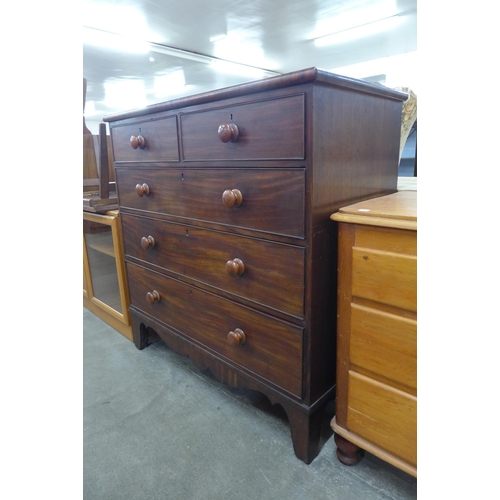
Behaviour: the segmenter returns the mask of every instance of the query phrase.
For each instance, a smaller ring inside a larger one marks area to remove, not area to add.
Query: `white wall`
[[[377,75],[386,75],[384,85],[390,88],[401,87],[410,87],[418,96],[417,52],[415,51],[393,56],[387,57],[349,66],[339,67],[330,69],[331,72],[345,76],[356,78],[366,78]]]

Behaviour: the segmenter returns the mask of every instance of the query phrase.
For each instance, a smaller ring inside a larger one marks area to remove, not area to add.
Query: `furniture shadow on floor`
[[[262,418],[280,429],[280,431],[290,436],[291,432],[288,416],[283,407],[278,403],[273,405],[269,398],[264,394],[255,390],[230,387],[223,383],[218,381],[209,369],[200,370],[192,361],[189,357],[178,354],[173,351],[178,362],[182,364],[188,369],[202,378],[207,384],[224,393],[229,397],[246,407],[254,410],[262,416]],[[333,432],[330,423],[335,414],[335,401],[331,400],[326,406],[321,421],[321,430],[319,446],[319,451],[321,451],[325,445],[333,436]],[[156,340],[152,345],[161,350],[164,349],[170,350],[168,346],[161,340]]]

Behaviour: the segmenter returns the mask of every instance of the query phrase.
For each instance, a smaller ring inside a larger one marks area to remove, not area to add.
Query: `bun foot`
[[[347,440],[338,434],[336,432],[334,435],[334,440],[337,446],[336,454],[339,461],[345,465],[351,466],[356,464],[363,458],[364,454],[364,450]]]

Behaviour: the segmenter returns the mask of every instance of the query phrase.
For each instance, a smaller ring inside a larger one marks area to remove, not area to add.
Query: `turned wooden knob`
[[[222,200],[225,206],[229,208],[235,207],[239,207],[242,203],[243,199],[242,194],[238,189],[234,189],[230,190],[225,190],[222,196]]]
[[[218,135],[220,140],[224,143],[231,142],[235,142],[238,140],[239,132],[237,125],[233,123],[222,123],[218,129]]]
[[[137,196],[142,197],[143,195],[148,196],[150,195],[150,190],[149,186],[145,183],[141,184],[137,184],[136,187]]]
[[[144,249],[153,248],[155,247],[155,239],[150,235],[147,237],[142,237],[141,241],[141,245]]]
[[[246,338],[245,334],[244,333],[241,329],[237,328],[233,331],[230,331],[227,337],[229,342],[234,345],[241,345],[245,344]]]
[[[147,301],[151,304],[153,304],[160,301],[160,294],[155,290],[151,291],[153,292],[147,292],[146,297]]]
[[[132,148],[135,149],[139,148],[144,150],[145,146],[145,140],[143,136],[141,135],[137,135],[139,136],[132,135],[130,139],[130,143]]]
[[[226,270],[228,274],[235,277],[244,273],[245,267],[243,262],[239,258],[235,258],[235,259],[227,261],[226,266]]]

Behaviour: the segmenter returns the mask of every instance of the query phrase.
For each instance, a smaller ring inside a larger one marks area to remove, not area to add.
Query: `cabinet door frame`
[[[119,213],[98,214],[83,212],[83,220],[109,226],[111,227],[113,246],[113,251],[116,267],[121,308],[121,312],[115,309],[98,298],[94,294],[92,275],[90,267],[86,242],[85,233],[83,233],[83,298],[84,302],[83,305],[117,329],[127,337],[132,339],[131,332],[128,331],[131,324],[131,317],[128,309],[130,303],[128,286],[125,271],[121,232]],[[98,311],[102,311],[105,313],[102,317]],[[127,327],[125,331],[120,325]]]

